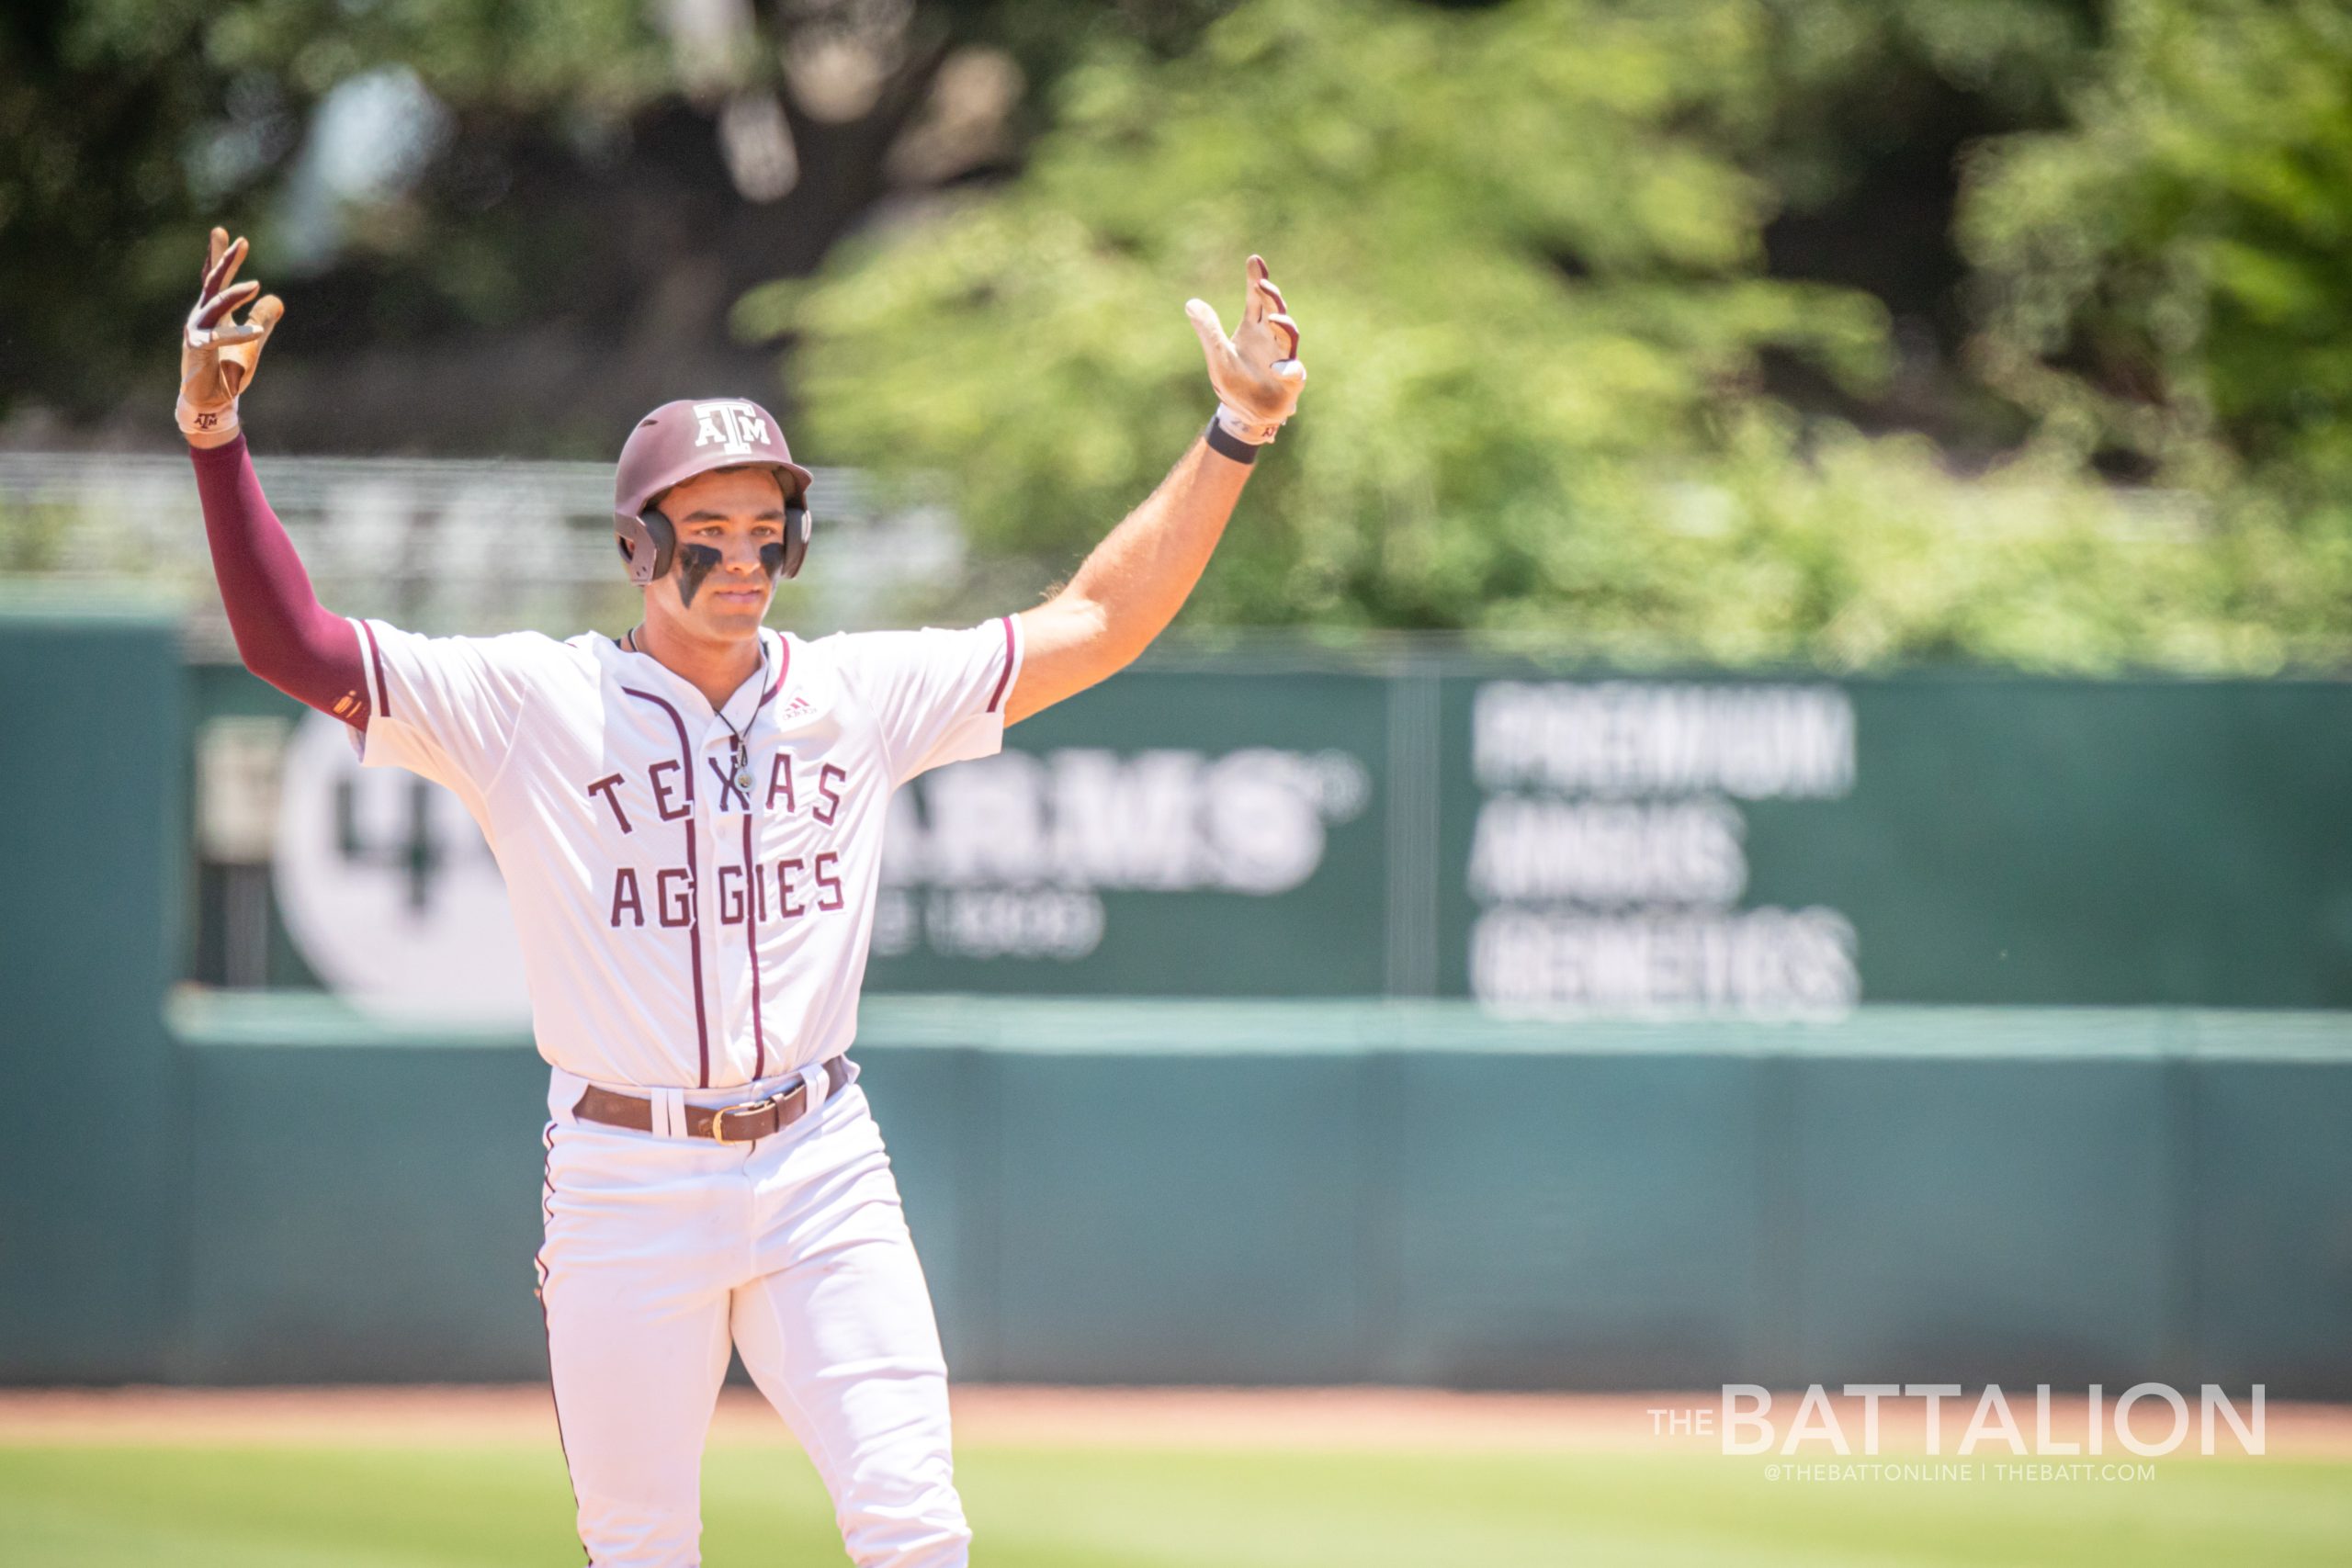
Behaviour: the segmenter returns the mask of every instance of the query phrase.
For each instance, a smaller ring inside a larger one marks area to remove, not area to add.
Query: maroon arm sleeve
[[[212,561],[236,645],[246,668],[271,684],[310,705],[365,731],[371,708],[358,635],[350,622],[321,606],[292,543],[262,491],[243,434],[220,447],[191,449]]]

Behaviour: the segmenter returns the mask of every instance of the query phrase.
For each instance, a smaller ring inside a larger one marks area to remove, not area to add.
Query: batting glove
[[[1261,257],[1252,254],[1248,263],[1247,301],[1240,328],[1228,339],[1215,308],[1196,298],[1187,302],[1186,313],[1203,345],[1213,387],[1221,401],[1216,421],[1235,438],[1252,446],[1266,444],[1295,410],[1306,373],[1297,355],[1301,335]]]
[[[276,296],[260,296],[258,282],[233,283],[249,248],[243,237],[232,242],[224,229],[212,228],[199,295],[184,325],[177,423],[193,445],[209,447],[226,444],[239,428],[237,405],[240,394],[252,380],[259,355],[285,308]],[[233,312],[251,303],[253,307],[243,324],[232,320]]]

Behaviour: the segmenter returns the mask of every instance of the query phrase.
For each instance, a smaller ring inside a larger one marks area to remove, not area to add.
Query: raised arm
[[[1014,723],[1102,681],[1131,663],[1174,617],[1201,575],[1246,482],[1256,455],[1295,410],[1306,374],[1297,356],[1299,333],[1261,259],[1252,255],[1248,266],[1248,296],[1241,325],[1227,339],[1215,310],[1200,299],[1189,301],[1186,312],[1202,342],[1220,407],[1207,432],[1188,449],[1162,482],[1091,552],[1068,584],[1042,605],[1022,613],[1023,654],[1019,676],[1005,701],[1005,723]]]
[[[259,284],[233,282],[248,247],[216,227],[212,232],[200,293],[184,330],[178,421],[189,442],[216,575],[239,653],[249,671],[297,699],[365,730],[371,707],[357,634],[351,623],[322,607],[290,539],[260,489],[238,421],[237,399],[251,379],[261,350],[284,309],[275,297],[261,298],[241,325],[232,312],[256,299]]]

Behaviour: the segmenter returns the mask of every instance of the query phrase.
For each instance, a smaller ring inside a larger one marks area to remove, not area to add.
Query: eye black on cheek
[[[697,543],[680,547],[675,572],[681,603],[689,606],[707,576],[720,565],[723,558],[718,550]]]

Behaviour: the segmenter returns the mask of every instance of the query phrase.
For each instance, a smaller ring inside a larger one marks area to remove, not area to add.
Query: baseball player
[[[1203,437],[1045,604],[971,628],[800,637],[763,627],[776,580],[800,572],[811,544],[810,479],[763,408],[739,397],[671,401],[641,419],[622,446],[615,483],[615,532],[643,615],[624,636],[432,637],[325,611],[255,479],[236,411],[283,305],[238,277],[248,246],[216,228],[184,339],[177,420],[189,440],[216,572],[242,658],[261,678],[347,725],[365,766],[404,766],[457,792],[482,829],[506,880],[550,1086],[540,1280],[555,1403],[583,1545],[594,1568],[675,1568],[698,1562],[700,1458],[731,1345],[818,1467],[855,1563],[915,1568],[967,1563],[969,1533],[952,1478],[945,1364],[888,1161],[851,1059],[891,793],[927,769],[998,752],[1005,728],[1104,679],[1134,660],[1174,616],[1210,557],[1259,452],[1294,411],[1305,378],[1297,329],[1260,258],[1249,259],[1244,315],[1231,337],[1205,302],[1187,304],[1220,405]]]

